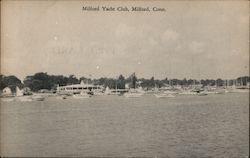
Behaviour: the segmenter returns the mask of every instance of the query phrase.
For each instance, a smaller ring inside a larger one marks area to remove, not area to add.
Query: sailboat
[[[129,92],[128,92],[123,95],[127,98],[137,98],[141,97],[144,93],[139,92],[134,89],[135,90],[131,89],[130,88]]]
[[[145,93],[141,87],[138,89],[135,88],[136,87],[136,83],[134,79],[134,82],[133,79],[135,75],[135,73],[133,73],[131,77],[131,81],[132,83],[134,88],[128,89],[130,90],[126,93],[123,95],[127,98],[139,98],[140,97]]]
[[[239,86],[238,83],[237,79],[236,78],[235,83],[232,87],[229,92],[234,93],[249,93],[249,87],[243,85],[243,82],[241,77],[241,81]]]
[[[1,97],[1,101],[10,102],[10,101],[14,101],[14,99],[11,89],[9,87],[5,87],[7,88],[4,88],[0,97]]]
[[[171,79],[169,83],[169,84],[171,88],[164,91],[159,91],[153,95],[157,98],[172,98],[176,96],[176,94],[179,94],[176,92],[172,91],[173,87],[171,83]]]
[[[30,96],[24,96],[24,95],[23,91],[18,88],[20,87],[16,87],[16,99],[20,101],[32,101],[32,97]]]

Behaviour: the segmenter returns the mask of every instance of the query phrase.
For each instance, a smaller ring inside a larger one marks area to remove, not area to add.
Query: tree
[[[120,89],[125,89],[125,79],[123,75],[120,75],[118,78],[117,84],[117,88]]]
[[[136,88],[137,76],[136,78],[135,72],[132,76],[131,81],[132,79],[132,87],[130,88]]]
[[[67,84],[71,84],[69,85],[75,84],[79,84],[79,80],[73,75],[70,75],[68,79],[68,80]]]
[[[187,85],[188,83],[185,77],[182,82],[183,85]]]
[[[223,80],[219,78],[219,79],[216,80],[216,85],[219,86],[223,86],[224,85],[224,81]]]
[[[51,90],[55,83],[53,81],[54,76],[50,76],[46,73],[40,72],[38,73],[37,73],[32,76],[27,76],[24,81],[24,85],[28,87],[33,91],[37,91],[41,89],[46,89]]]
[[[13,91],[15,91],[16,86],[20,87],[24,87],[23,86],[20,79],[19,80],[16,76],[10,75],[12,76],[5,76],[1,75],[1,90],[6,87],[8,87]]]
[[[7,84],[3,82],[5,81],[3,81],[4,75],[0,75],[0,88],[1,92],[6,86],[7,88]]]

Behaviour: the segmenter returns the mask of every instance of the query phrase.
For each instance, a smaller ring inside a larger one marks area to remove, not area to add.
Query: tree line
[[[127,84],[131,88],[135,88],[139,86],[150,89],[156,87],[160,88],[168,85],[173,86],[178,85],[183,86],[187,86],[200,84],[204,86],[210,85],[211,86],[222,86],[243,85],[247,85],[248,82],[250,82],[250,77],[246,76],[238,77],[237,79],[225,80],[219,78],[215,80],[213,79],[204,79],[200,80],[190,79],[170,79],[166,78],[162,80],[156,79],[153,77],[149,78],[151,79],[139,78],[136,77],[135,73],[126,78],[122,74],[117,78],[111,78],[103,77],[96,79],[92,79],[88,77],[82,77],[78,78],[73,75],[66,76],[60,75],[50,75],[44,72],[40,72],[33,75],[26,76],[23,82],[14,75],[8,76],[0,75],[0,90],[2,90],[6,87],[10,87],[12,91],[15,91],[15,87],[17,86],[21,88],[26,87],[30,88],[34,92],[44,89],[51,90],[55,90],[58,85],[61,86],[76,84],[78,84],[82,81],[86,83],[97,85],[103,85],[104,87],[108,87],[112,89],[118,88],[119,89],[125,89]]]

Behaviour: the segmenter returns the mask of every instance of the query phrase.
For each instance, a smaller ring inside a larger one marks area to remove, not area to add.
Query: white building
[[[83,82],[82,82],[79,84],[70,85],[64,86],[58,86],[57,89],[57,93],[62,94],[78,94],[82,92],[83,91],[89,92],[90,91],[94,93],[99,93],[104,91],[104,87],[99,85],[87,84],[86,84]]]

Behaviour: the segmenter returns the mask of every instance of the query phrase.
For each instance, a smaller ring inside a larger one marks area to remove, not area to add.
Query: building
[[[83,81],[79,84],[70,85],[64,86],[58,86],[57,89],[57,93],[62,94],[78,94],[82,92],[83,91],[97,93],[104,92],[104,87],[99,85],[87,84],[86,85]]]

